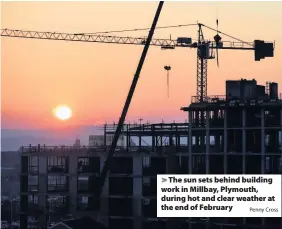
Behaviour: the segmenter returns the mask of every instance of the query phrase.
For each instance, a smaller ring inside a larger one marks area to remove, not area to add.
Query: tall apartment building
[[[182,218],[175,220],[168,220],[156,217],[156,174],[174,173],[179,174],[281,174],[282,170],[281,152],[282,134],[282,101],[278,94],[277,83],[269,83],[266,88],[257,84],[255,80],[226,81],[226,97],[214,96],[206,98],[205,102],[201,104],[193,100],[190,106],[181,109],[188,112],[189,123],[167,123],[135,125],[124,125],[122,134],[125,139],[125,147],[117,147],[109,177],[106,182],[100,203],[101,209],[100,220],[110,228],[157,229],[169,228],[178,229],[282,229],[281,218]],[[21,225],[23,229],[28,215],[35,212],[30,210],[28,202],[33,201],[47,216],[56,217],[69,213],[79,216],[88,214],[93,216],[97,207],[93,202],[93,195],[106,154],[107,147],[97,148],[93,147],[85,148],[66,147],[62,148],[38,146],[23,148],[22,157],[21,194]],[[111,125],[105,125],[105,143],[108,135],[113,135],[115,128]],[[46,217],[41,213],[40,222],[46,222]]]
[[[59,220],[63,215],[71,214],[78,217],[87,215],[94,217],[98,206],[95,206],[93,196],[98,183],[99,174],[106,155],[103,149],[68,147],[58,147],[38,146],[36,147],[22,147],[21,187],[21,228],[26,228],[27,220],[29,216],[34,216],[38,217],[40,229],[44,227],[48,221],[54,221]],[[119,148],[117,154],[113,160],[113,166],[104,188],[100,204],[102,210],[98,219],[110,228],[115,228],[119,226],[123,228],[142,228],[143,214],[149,218],[156,218],[156,173],[166,173],[166,160],[162,157],[152,157],[136,151],[132,154],[123,149]],[[150,169],[151,162],[159,167],[162,164],[161,168]]]
[[[90,211],[95,210],[95,206],[91,202],[91,192],[95,185],[95,178],[100,174],[100,155],[89,158],[88,149],[86,148],[74,146],[70,147],[51,147],[38,145],[37,147],[23,147],[21,159],[21,228],[26,228],[28,216],[36,216],[39,220],[39,228],[44,228],[48,221],[58,221],[62,216],[75,212],[79,217]]]

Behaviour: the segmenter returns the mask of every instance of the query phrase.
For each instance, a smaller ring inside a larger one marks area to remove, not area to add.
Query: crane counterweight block
[[[265,58],[266,57],[274,57],[274,44],[269,42],[266,43],[265,41],[261,40],[255,40],[254,43],[255,57],[255,61],[260,61],[260,60]]]

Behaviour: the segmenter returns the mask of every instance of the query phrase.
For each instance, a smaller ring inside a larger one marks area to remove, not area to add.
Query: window
[[[91,176],[87,175],[79,175],[78,178],[77,184],[78,192],[85,192],[89,193],[93,192],[98,189],[97,188],[99,184],[99,177],[98,177],[94,175]]]
[[[122,216],[131,217],[133,213],[132,200],[131,198],[109,198],[109,212],[111,216]]]
[[[28,188],[29,192],[38,192],[38,188],[39,182],[38,184],[39,180],[39,178],[36,174],[36,176],[28,176]]]
[[[143,180],[143,184],[147,186],[150,186],[151,185],[151,181],[150,177],[144,177]]]
[[[133,178],[127,177],[110,177],[109,180],[109,194],[112,195],[123,195],[121,196],[127,195],[129,196],[133,194]]]
[[[100,172],[100,158],[98,157],[82,157],[78,158],[78,162],[77,168],[78,166],[78,172],[81,173],[95,173],[99,174]]]
[[[109,221],[109,229],[118,228],[133,228],[133,220],[131,219],[116,219],[110,218]]]
[[[133,158],[131,157],[113,157],[112,160],[110,173],[113,174],[132,174],[133,172]]]
[[[68,198],[65,196],[48,196],[47,201],[47,210],[50,212],[60,214],[65,214],[67,212],[68,208]]]
[[[161,229],[166,228],[166,222],[164,221],[143,221],[143,223],[142,228],[145,229]],[[185,228],[184,226],[183,228]]]
[[[86,210],[84,211],[91,210],[97,210],[99,207],[100,203],[99,201],[95,201],[95,199],[93,197],[89,196],[79,196],[78,199],[77,208],[80,210]]]
[[[48,172],[68,172],[68,165],[67,163],[68,159],[67,157],[59,156],[48,156]]]
[[[157,211],[157,207],[155,206],[157,206],[156,199],[152,199],[149,201],[145,199],[142,204],[142,212],[143,216],[151,218],[155,218],[156,216]]]
[[[28,202],[31,203],[38,204],[38,196],[33,195],[29,195],[28,198]]]
[[[142,172],[143,176],[155,176],[158,174],[165,174],[166,172],[166,158],[160,157],[154,157],[147,156],[143,157],[143,167]]]
[[[151,165],[151,157],[147,156],[144,156],[143,159],[143,167],[150,167]]]
[[[83,172],[84,168],[89,166],[89,158],[78,158],[78,166],[77,167],[79,172]]]
[[[66,176],[48,176],[48,191],[67,191],[68,189],[68,177]]]
[[[39,165],[38,160],[39,160],[38,156],[29,156],[28,161],[29,168],[29,172],[34,173],[38,173],[39,168],[38,163]]]
[[[144,177],[143,180],[142,191],[142,195],[145,196],[156,196],[157,194],[157,179],[155,178]]]
[[[33,195],[29,195],[28,198],[28,210],[29,214],[37,214],[39,210],[38,200],[38,196]]]

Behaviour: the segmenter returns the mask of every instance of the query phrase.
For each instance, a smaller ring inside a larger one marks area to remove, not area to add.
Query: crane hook
[[[167,72],[167,95],[169,99],[169,71],[171,70],[171,66],[164,66],[164,68]]]

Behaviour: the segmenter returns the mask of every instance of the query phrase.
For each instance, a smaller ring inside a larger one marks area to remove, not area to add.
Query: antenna
[[[219,64],[218,53],[218,44],[217,47],[216,51],[217,59],[217,64],[219,68]],[[218,33],[218,15],[216,20],[217,28],[217,35]]]
[[[216,2],[216,17],[218,21],[218,2]]]

